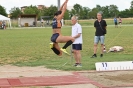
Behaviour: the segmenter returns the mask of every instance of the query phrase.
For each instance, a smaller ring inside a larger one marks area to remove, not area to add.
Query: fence
[[[95,20],[93,19],[89,19],[87,20],[80,20],[78,21],[81,25],[86,26],[92,26],[93,25]],[[122,24],[133,24],[133,18],[122,18]],[[18,20],[11,19],[13,20],[11,20],[12,26],[13,27],[18,27]],[[105,19],[108,25],[114,25],[114,23],[113,19]],[[64,20],[64,24],[67,26],[71,26],[71,20]],[[45,27],[50,26],[51,26],[52,22],[52,19],[51,21],[50,19],[49,24],[45,21],[44,20],[44,25]],[[41,27],[41,22],[39,21],[37,21],[37,27]]]

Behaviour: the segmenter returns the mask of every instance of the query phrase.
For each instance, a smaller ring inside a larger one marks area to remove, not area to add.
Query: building
[[[21,8],[21,12],[23,13],[26,7],[27,7],[29,6],[24,6],[22,7]]]
[[[37,5],[37,7],[40,11],[41,10],[44,8],[48,8],[44,5]],[[28,6],[25,6],[21,7],[22,14],[24,12],[25,8],[29,7]]]
[[[24,27],[36,27],[37,25],[37,15],[33,14],[34,15],[23,14],[19,16],[18,20],[19,26]]]
[[[42,5],[38,5],[37,9],[38,8],[39,10],[43,10],[41,9],[46,8],[46,6]]]

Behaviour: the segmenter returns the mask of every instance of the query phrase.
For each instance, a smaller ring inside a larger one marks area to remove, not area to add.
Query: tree
[[[130,10],[129,9],[125,9],[125,10],[119,12],[119,16],[123,18],[133,17],[133,16]]]
[[[94,19],[97,18],[98,9],[96,8],[94,8],[90,11],[89,16],[89,17]]]
[[[119,12],[118,7],[115,5],[110,5],[109,8],[109,13],[111,16],[112,17],[117,17]]]
[[[74,15],[78,16],[80,20],[81,19],[88,19],[89,17],[90,8],[86,7],[82,7],[81,5],[77,4],[76,3],[73,7],[73,9],[68,13],[70,13],[70,17],[72,17]]]
[[[97,8],[99,12],[102,11],[102,7],[100,5],[96,5],[96,9]]]
[[[130,11],[130,15],[132,16],[129,17],[133,17],[133,1],[131,1]]]
[[[17,7],[13,7],[15,8],[11,8],[10,12],[9,10],[12,20],[14,17],[14,19],[18,18],[19,15],[22,14],[21,10]]]
[[[6,16],[7,16],[6,9],[2,6],[0,4],[0,14]]]
[[[83,10],[81,5],[80,4],[76,4],[72,7],[74,8],[70,11],[71,16],[74,15],[79,16],[77,17],[81,18]]]
[[[131,1],[131,4],[130,9],[133,9],[133,1]]]
[[[103,5],[102,10],[103,14],[103,18],[110,18],[111,16],[109,13],[109,6],[105,6],[105,8]]]
[[[38,15],[39,13],[39,11],[37,7],[35,6],[31,6],[33,5],[30,6],[25,8],[24,10],[24,14],[34,14]]]
[[[81,15],[80,13],[81,19],[88,19],[89,17],[90,8],[86,7],[83,7],[82,10]]]
[[[56,6],[51,5],[49,8],[45,8],[44,11],[43,15],[46,16],[50,16],[52,19],[54,16],[55,12],[59,11],[58,10]]]
[[[74,9],[73,9],[68,13],[70,13],[70,17],[73,17],[71,16],[76,15],[76,13]]]
[[[69,10],[66,10],[65,14],[64,15],[64,20],[66,20],[70,19]]]

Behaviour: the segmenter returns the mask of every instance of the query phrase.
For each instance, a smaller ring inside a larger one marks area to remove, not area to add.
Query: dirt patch
[[[48,69],[43,66],[35,67],[20,67],[8,65],[4,66],[0,66],[0,78],[9,78],[24,77],[34,77],[49,76],[58,76],[73,75],[72,72],[64,71],[56,70]],[[115,86],[131,85],[133,85],[133,71],[117,71],[113,72],[80,72],[80,75],[82,75],[89,78],[90,79],[94,81],[98,82],[98,83],[108,87]]]
[[[88,72],[80,73],[80,74],[85,76],[92,80],[93,80],[105,86],[109,86],[107,87],[114,86],[118,86],[129,85],[133,85],[133,71],[117,71],[113,72],[97,72],[99,73],[95,72]]]
[[[70,72],[57,70],[49,69],[43,66],[33,67],[20,67],[8,65],[4,65],[6,66],[0,66],[0,78],[9,78],[24,77],[34,77],[49,76],[61,76],[70,75],[74,75]]]
[[[111,80],[118,81],[126,82],[133,83],[133,74],[124,74],[122,75],[123,74],[116,76],[106,76],[103,78]]]

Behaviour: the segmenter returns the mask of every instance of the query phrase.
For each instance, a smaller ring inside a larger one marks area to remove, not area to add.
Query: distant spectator
[[[115,28],[118,28],[118,22],[116,16],[114,19]]]
[[[44,21],[45,20],[41,19],[41,27],[45,26],[44,25]]]
[[[6,29],[6,24],[4,20],[2,23],[2,29]]]
[[[119,23],[121,29],[122,20],[119,16]]]
[[[107,26],[106,21],[102,19],[102,14],[101,13],[97,13],[97,19],[94,23],[94,26],[96,30],[94,40],[94,55],[90,58],[96,58],[97,57],[97,53],[96,55],[97,51],[98,44],[100,41],[101,45],[101,53],[100,57],[103,57],[103,55],[105,48],[104,43],[105,37]]]

